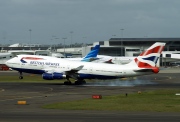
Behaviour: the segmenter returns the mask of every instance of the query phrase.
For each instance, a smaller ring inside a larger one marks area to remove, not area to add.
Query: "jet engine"
[[[65,77],[67,76],[61,73],[43,73],[42,76],[43,79],[48,80],[61,79],[67,78]]]

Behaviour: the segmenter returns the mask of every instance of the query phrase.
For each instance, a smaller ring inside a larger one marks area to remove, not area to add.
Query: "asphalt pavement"
[[[98,80],[94,82],[87,82],[87,84],[82,86],[74,86],[76,85],[67,86],[59,83],[23,83],[11,82],[11,83],[0,81],[0,122],[19,122],[23,121],[30,122],[42,121],[45,122],[53,121],[54,122],[58,121],[73,122],[93,122],[91,121],[106,122],[112,121],[114,122],[118,121],[129,122],[135,122],[144,121],[153,122],[157,121],[169,122],[169,121],[178,122],[180,121],[180,113],[162,112],[123,112],[115,111],[111,112],[107,111],[99,111],[77,110],[65,110],[43,109],[42,107],[43,105],[52,103],[79,100],[87,98],[91,98],[93,94],[100,94],[103,96],[113,95],[120,94],[132,93],[140,91],[152,90],[164,88],[168,88],[175,89],[180,88],[180,69],[174,69],[170,68],[170,69],[163,70],[158,74],[138,77],[132,80],[135,82],[124,81],[121,84],[118,80],[102,81],[104,82]],[[17,75],[18,78],[18,73],[14,71],[2,72],[1,70],[0,75]],[[17,101],[25,101],[28,103],[25,105],[17,105]]]

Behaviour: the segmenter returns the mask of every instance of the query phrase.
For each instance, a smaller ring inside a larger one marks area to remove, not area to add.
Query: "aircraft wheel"
[[[66,81],[65,80],[64,85],[71,85],[72,83],[68,81]]]
[[[86,84],[86,81],[84,80],[77,80],[76,82],[75,80],[75,85],[81,85]]]
[[[81,85],[81,82],[79,81],[75,81],[75,85]]]
[[[23,79],[23,76],[19,76],[19,79]]]
[[[71,85],[73,83],[69,82],[68,81],[68,85]]]
[[[82,84],[86,84],[86,81],[84,80],[82,80]]]

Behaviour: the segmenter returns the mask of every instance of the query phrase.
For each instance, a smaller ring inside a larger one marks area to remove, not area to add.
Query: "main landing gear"
[[[86,81],[83,79],[80,79],[76,80],[74,84],[77,85],[81,85],[86,84]],[[72,85],[72,83],[69,79],[68,76],[66,79],[68,80],[64,82],[64,85]]]
[[[77,80],[75,81],[75,85],[81,85],[86,84],[86,82],[83,78],[82,80]]]
[[[23,79],[23,77],[22,72],[19,72],[20,76],[19,75],[19,79]]]
[[[66,81],[65,80],[64,85],[71,85],[72,84],[71,81]]]
[[[67,81],[64,82],[64,85],[71,85],[72,84],[71,81],[70,81],[68,76],[66,76]]]

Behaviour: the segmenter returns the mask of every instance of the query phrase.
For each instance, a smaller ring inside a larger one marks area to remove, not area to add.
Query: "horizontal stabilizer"
[[[85,58],[80,61],[87,62],[91,62],[99,59],[100,58],[92,57],[90,58]]]
[[[109,60],[104,62],[105,63],[114,64],[112,61],[112,59]]]
[[[153,72],[153,70],[151,69],[137,69],[139,70],[134,70],[134,72]]]
[[[146,68],[134,70],[134,72],[149,72],[158,73],[159,72],[159,68],[157,67],[152,67],[150,68]]]

